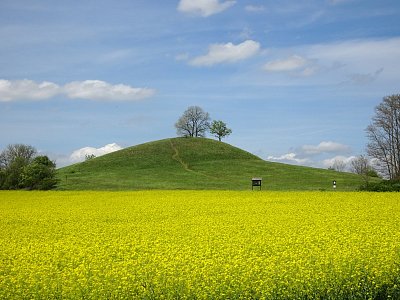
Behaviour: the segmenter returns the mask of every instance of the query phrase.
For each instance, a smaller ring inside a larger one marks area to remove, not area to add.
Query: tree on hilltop
[[[178,120],[175,124],[176,129],[179,136],[188,137],[204,137],[210,125],[210,118],[208,113],[198,106],[190,106],[183,114]]]
[[[210,129],[210,133],[212,134],[219,139],[220,142],[221,140],[221,139],[231,134],[232,132],[232,130],[228,128],[227,127],[226,123],[220,120],[214,120],[211,124]]]

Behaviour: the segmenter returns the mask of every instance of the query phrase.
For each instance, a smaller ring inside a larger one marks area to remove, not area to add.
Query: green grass
[[[355,190],[362,184],[362,180],[358,175],[321,169],[283,164],[265,161],[254,155],[225,143],[203,138],[173,138],[143,144],[125,149],[81,163],[59,169],[58,174],[60,181],[59,189],[66,190],[132,190],[155,189],[184,189],[239,190],[246,190],[251,189],[251,177],[263,177],[263,190],[332,190],[332,180],[337,180],[337,191],[348,191]]]

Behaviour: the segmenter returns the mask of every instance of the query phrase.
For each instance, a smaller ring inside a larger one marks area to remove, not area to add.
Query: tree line
[[[382,102],[375,108],[375,114],[370,125],[366,129],[368,139],[367,150],[368,156],[361,155],[351,162],[353,172],[361,175],[366,181],[366,189],[387,190],[400,190],[400,94],[395,94],[383,98]],[[56,169],[56,164],[46,156],[38,154],[37,150],[32,146],[20,144],[10,145],[0,153],[0,189],[10,189],[47,190],[55,188],[57,184]],[[208,131],[219,140],[231,134],[232,130],[221,120],[211,120],[210,115],[198,106],[190,106],[175,124],[178,136],[189,137],[204,137]],[[377,170],[387,181],[371,187],[368,178],[377,176]],[[342,166],[338,162],[334,169],[338,169]]]
[[[21,144],[8,145],[0,154],[0,189],[7,190],[15,190],[19,189],[34,190],[49,190],[55,188],[57,183],[56,172],[56,164],[44,155],[39,155],[36,149],[32,146]]]

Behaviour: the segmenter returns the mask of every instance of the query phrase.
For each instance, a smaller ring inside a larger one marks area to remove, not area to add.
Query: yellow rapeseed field
[[[283,192],[176,191],[143,191],[139,192],[0,192],[0,299],[400,299],[400,195],[394,193]]]

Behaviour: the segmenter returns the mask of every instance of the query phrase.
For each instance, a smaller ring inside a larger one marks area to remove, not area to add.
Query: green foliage
[[[263,190],[332,190],[332,180],[337,180],[337,191],[357,190],[363,182],[362,178],[355,174],[270,162],[265,161],[250,153],[225,143],[205,138],[173,138],[143,144],[118,151],[58,170],[58,177],[61,181],[59,185],[59,189],[76,190],[116,190],[183,189],[202,190],[206,189],[219,190],[246,190],[251,189],[251,177],[263,177]]]
[[[21,144],[14,144],[6,146],[8,147],[0,153],[0,189],[19,189],[21,186],[21,178],[23,171],[24,167],[28,165],[36,154],[36,149],[32,146]]]
[[[368,168],[367,172],[367,176],[369,177],[380,178],[380,176],[376,170],[374,168],[370,167],[371,168]]]
[[[7,189],[12,190],[19,189],[21,186],[21,181],[22,175],[24,168],[27,164],[27,162],[24,158],[20,157],[15,157],[3,171],[4,176],[3,179],[1,186],[2,189]]]
[[[400,181],[398,180],[381,180],[383,181],[375,182],[370,182],[363,184],[360,188],[361,191],[385,192],[400,192]]]
[[[54,188],[58,182],[56,176],[55,163],[50,160],[47,156],[37,156],[29,165],[25,166],[21,177],[20,184],[22,187],[31,190],[49,190]]]
[[[48,156],[36,156],[36,149],[32,146],[20,144],[13,145],[9,145],[5,150],[0,153],[0,189],[8,190],[25,189],[35,189],[46,190],[54,188],[57,182],[55,164],[49,160]]]
[[[226,123],[220,120],[214,120],[211,124],[210,129],[210,133],[212,134],[219,139],[220,142],[221,140],[221,139],[231,134],[232,132],[232,130],[228,128],[227,127]]]

